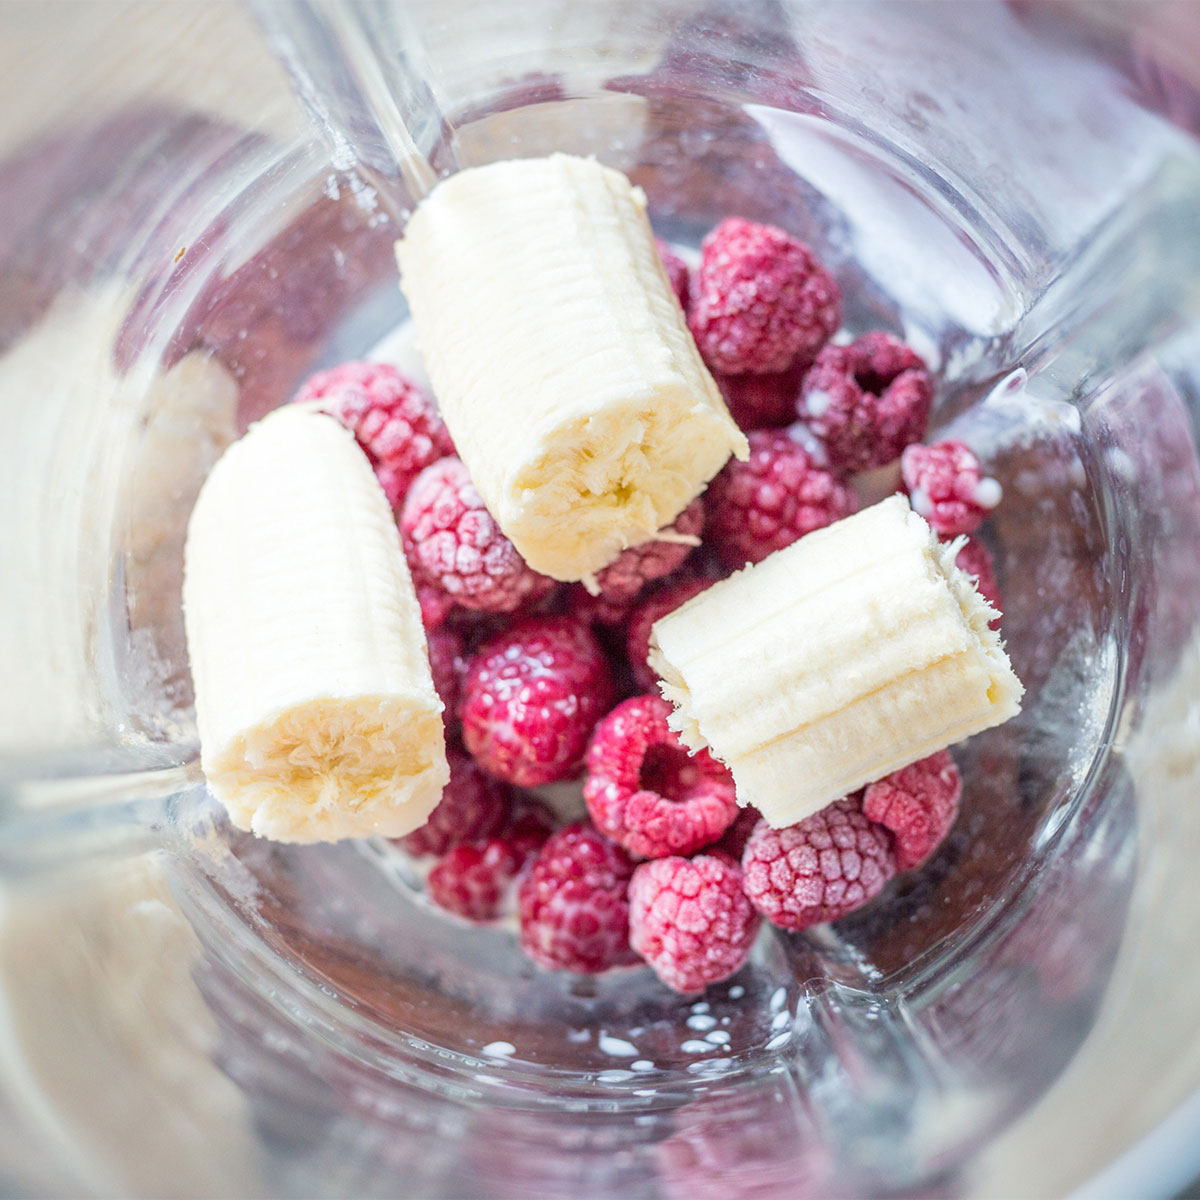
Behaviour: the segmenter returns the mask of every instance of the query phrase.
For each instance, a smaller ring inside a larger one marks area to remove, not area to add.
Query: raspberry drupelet
[[[979,460],[972,450],[960,441],[948,440],[928,445],[914,444],[904,449],[900,461],[902,479],[913,508],[942,537],[973,533],[1002,498],[1001,486],[996,480],[983,475]]]
[[[618,704],[597,726],[587,755],[584,797],[597,828],[639,859],[687,854],[715,841],[731,825],[738,813],[732,777],[725,767],[704,750],[691,757],[666,722],[673,708],[665,699],[655,695],[643,695]]]
[[[488,838],[499,833],[509,819],[513,804],[511,791],[507,785],[486,775],[470,757],[461,751],[450,747],[447,753],[450,769],[450,777],[439,803],[424,826],[397,840],[397,844],[414,856],[438,856],[459,844]]]
[[[896,459],[906,447],[924,436],[933,396],[933,380],[921,357],[903,342],[884,331],[864,334],[847,345],[831,345],[824,348],[803,379],[798,415],[825,444],[832,467],[846,474],[886,465]]]
[[[571,777],[580,767],[592,729],[614,700],[609,664],[593,632],[583,623],[565,615],[519,619],[506,630],[484,642],[467,666],[460,708],[463,740],[468,750],[487,772],[520,786],[531,787]]]
[[[665,581],[640,598],[629,614],[626,630],[627,657],[637,686],[644,692],[655,692],[657,676],[648,664],[651,629],[654,623],[709,587],[714,580],[685,574]]]
[[[841,298],[837,283],[806,246],[779,228],[738,218],[727,218],[704,238],[700,266],[693,284],[689,324],[703,359],[713,371],[731,375],[776,373],[810,363],[840,324]]]
[[[546,968],[593,974],[638,960],[629,945],[629,904],[627,892],[634,865],[624,851],[586,823],[578,823],[561,829],[544,844],[519,889],[520,946],[535,963]]]
[[[871,900],[897,872],[889,831],[865,818],[857,798],[837,801],[793,826],[775,830],[764,820],[752,832],[743,854],[744,887],[751,902],[772,924],[795,931],[838,919]]]
[[[406,552],[415,577],[442,589],[454,603],[466,608],[495,612],[511,612],[530,599],[545,594],[554,587],[553,581],[531,569],[486,509],[462,461],[449,456],[422,471],[410,487],[401,511],[400,528]]]
[[[454,452],[453,443],[431,398],[390,364],[352,361],[312,375],[295,395],[294,402],[314,402],[349,428],[367,455],[393,510],[400,506],[413,480],[424,468]]]
[[[679,567],[698,543],[705,521],[704,504],[698,497],[687,505],[665,533],[667,537],[649,541],[622,551],[615,560],[596,574],[595,581],[598,596],[615,603],[632,599],[650,582],[668,575]]]
[[[673,291],[685,313],[689,307],[690,289],[690,272],[686,263],[671,249],[670,245],[661,239],[655,237],[655,245]]]
[[[867,786],[863,795],[862,812],[867,819],[885,827],[892,835],[897,871],[904,871],[919,867],[929,858],[951,828],[957,815],[962,789],[961,775],[949,753],[943,750],[907,766]]]
[[[743,891],[742,870],[724,855],[700,855],[690,859],[673,856],[642,863],[635,869],[629,888],[630,922],[630,944],[665,984],[680,993],[691,994],[730,977],[743,966],[750,952],[761,920]]]
[[[817,462],[812,452],[786,431],[764,430],[749,434],[750,453],[746,462],[729,461],[706,492],[709,538],[726,564],[735,568],[760,560],[811,532],[852,514],[857,506],[854,493]]]
[[[973,538],[968,538],[956,557],[956,565],[974,579],[976,587],[981,596],[995,609],[998,615],[988,623],[992,629],[998,628],[1000,623],[1000,615],[1003,611],[1002,597],[996,577],[992,555],[985,544]]]

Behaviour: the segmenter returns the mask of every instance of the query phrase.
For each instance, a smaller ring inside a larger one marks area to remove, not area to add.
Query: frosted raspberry
[[[641,598],[630,612],[626,629],[626,645],[628,659],[637,685],[644,693],[657,690],[655,673],[648,665],[649,648],[651,629],[655,622],[710,586],[711,580],[694,576],[683,576],[667,580]]]
[[[830,274],[820,265],[808,247],[780,229],[738,218],[728,218],[707,235],[702,244],[702,258],[694,285],[689,324],[703,358],[710,368],[723,374],[774,373],[810,363],[840,324],[840,289]]]
[[[509,613],[532,596],[551,590],[554,582],[531,570],[487,510],[460,459],[447,457],[422,471],[409,490],[401,511],[400,528],[413,574],[441,588],[456,603],[466,608]]]
[[[454,599],[441,588],[418,578],[413,578],[414,586],[421,613],[422,624],[427,632],[441,627],[455,607]]]
[[[912,349],[888,333],[877,331],[862,335],[849,345],[827,345],[805,376],[801,390],[799,415],[827,446],[832,466],[848,473],[888,464],[898,457],[905,447],[922,439],[928,420],[934,385],[923,360]]]
[[[855,512],[856,496],[829,471],[818,464],[811,452],[786,431],[762,430],[749,434],[750,453],[746,462],[729,461],[705,493],[710,540],[726,563],[734,568],[762,559],[813,531]]]
[[[597,725],[588,753],[584,798],[596,827],[636,857],[652,858],[689,853],[717,840],[738,815],[733,782],[728,770],[705,750],[692,757],[666,722],[672,706],[658,695],[644,695],[625,700]]]
[[[742,858],[746,893],[756,908],[772,923],[782,928],[798,930],[842,917],[872,899],[897,870],[889,833],[863,816],[859,801],[847,799],[838,801],[789,828],[774,829],[764,821],[755,828],[748,841]]]
[[[985,544],[969,537],[956,557],[956,565],[974,579],[978,592],[999,614],[1003,612],[1002,597],[996,578],[992,555]],[[998,628],[1000,620],[999,615],[989,623],[992,628]]]
[[[740,863],[749,836],[762,818],[760,812],[753,806],[747,805],[740,808],[734,821],[711,849],[709,853],[724,852]]]
[[[455,720],[460,696],[462,676],[465,670],[464,645],[462,635],[452,628],[445,626],[425,631],[432,678],[435,689],[445,705],[444,717],[448,721]]]
[[[605,595],[591,595],[582,584],[573,584],[566,590],[565,610],[578,619],[588,624],[609,628],[623,625],[637,599],[636,595],[632,597],[613,598]]]
[[[690,293],[690,272],[686,263],[674,253],[669,244],[656,237],[655,244],[672,289],[685,313],[688,309]]]
[[[596,583],[602,596],[611,601],[630,599],[639,593],[646,583],[665,576],[680,566],[696,544],[704,525],[705,515],[703,502],[696,498],[678,515],[670,527],[674,535],[694,541],[656,540],[623,550],[615,560],[596,575]]]
[[[977,456],[961,441],[948,440],[929,445],[913,444],[904,449],[900,459],[902,478],[913,508],[939,535],[947,537],[974,532],[1001,499],[1001,487],[995,479],[983,476]]]
[[[468,665],[460,710],[465,745],[478,762],[493,775],[528,788],[571,777],[581,763],[591,731],[614,699],[609,665],[596,638],[584,624],[568,616],[526,617],[483,644]]]
[[[370,460],[391,506],[398,509],[417,474],[437,460],[454,453],[453,443],[431,399],[389,363],[347,362],[312,375],[295,395],[295,402],[315,402],[351,429]]]
[[[508,786],[486,775],[470,757],[460,751],[449,750],[450,778],[439,803],[424,826],[397,840],[398,844],[413,856],[440,855],[460,843],[477,841],[498,834],[511,815],[512,797]]]
[[[522,884],[519,892],[520,946],[530,958],[542,967],[592,974],[637,961],[629,946],[629,904],[626,891],[634,866],[624,851],[584,822],[562,828],[545,843]]]
[[[428,876],[427,889],[430,899],[441,908],[475,921],[493,920],[501,914],[509,887],[536,853],[536,847],[497,837],[484,841],[457,845],[446,852]]]
[[[716,379],[733,419],[745,431],[786,426],[795,421],[803,370],[792,369],[785,372],[768,374],[718,375]]]
[[[891,832],[897,871],[905,871],[922,865],[938,846],[954,823],[962,790],[961,776],[949,753],[943,750],[899,770],[869,785],[863,793],[862,812],[867,819],[883,826]]]
[[[635,870],[629,887],[630,945],[644,958],[663,982],[680,993],[695,993],[734,974],[746,962],[761,920],[743,891],[742,871],[736,864],[716,855],[700,855],[690,860],[674,856],[641,863]]]

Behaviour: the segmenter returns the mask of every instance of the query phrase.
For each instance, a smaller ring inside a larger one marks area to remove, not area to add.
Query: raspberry
[[[738,218],[727,218],[705,237],[688,322],[704,360],[712,370],[725,374],[767,374],[810,363],[840,324],[840,289],[830,274],[820,265],[808,247],[780,229]]]
[[[433,684],[445,707],[444,718],[448,721],[454,720],[460,697],[462,676],[465,669],[463,637],[455,630],[445,626],[425,631]]]
[[[422,471],[409,490],[401,512],[400,527],[413,574],[441,588],[454,602],[468,608],[497,612],[511,612],[532,596],[543,594],[554,586],[552,581],[530,569],[486,509],[463,464],[456,457],[445,458]]]
[[[656,237],[655,245],[673,291],[685,313],[688,309],[690,294],[690,272],[686,263],[674,253],[669,244]]]
[[[949,831],[957,815],[962,783],[957,767],[948,752],[943,750],[898,770],[867,786],[863,794],[862,813],[868,819],[891,831],[897,871],[903,871],[919,867],[927,860]]]
[[[712,580],[691,576],[685,576],[667,580],[641,598],[630,612],[626,629],[627,656],[637,685],[643,692],[655,692],[657,676],[647,663],[651,630],[655,622],[710,586]]]
[[[574,584],[567,590],[565,607],[574,617],[590,625],[599,625],[603,627],[623,626],[636,600],[636,596],[624,598],[612,598],[602,594],[594,596],[587,591],[582,584]]]
[[[542,967],[592,974],[637,961],[629,946],[629,904],[626,891],[634,866],[624,851],[584,822],[562,828],[545,843],[522,884],[519,892],[520,946],[530,958]]]
[[[323,410],[336,417],[352,431],[369,459],[393,509],[399,507],[415,477],[425,468],[441,458],[455,453],[452,441],[431,399],[389,363],[347,362],[312,375],[295,395],[294,402],[319,402]]]
[[[447,851],[429,874],[427,888],[430,899],[441,908],[475,921],[493,920],[501,914],[507,890],[536,852],[535,847],[498,837],[479,842],[460,844]]]
[[[799,415],[826,445],[833,466],[847,473],[885,465],[897,459],[905,447],[924,436],[933,394],[933,381],[923,361],[912,349],[888,333],[879,331],[864,334],[848,345],[827,345],[803,379]]]
[[[811,532],[851,514],[857,507],[854,493],[815,460],[813,453],[785,431],[761,430],[749,434],[750,453],[747,462],[729,461],[706,492],[710,539],[720,555],[732,568],[759,561]]]
[[[498,834],[509,818],[512,807],[511,793],[506,785],[489,777],[466,755],[459,751],[449,750],[450,778],[439,803],[424,826],[397,840],[397,844],[414,856],[441,855],[458,844],[488,838]]]
[[[889,832],[866,819],[856,798],[837,801],[789,828],[774,829],[763,820],[752,832],[742,857],[746,894],[755,907],[772,923],[785,929],[800,930],[816,924],[836,920],[871,900],[897,871]]]
[[[785,372],[768,374],[718,375],[716,379],[733,419],[745,431],[786,426],[795,420],[803,370],[792,369]]]
[[[440,587],[418,578],[413,578],[414,586],[421,613],[422,624],[427,632],[441,627],[455,607],[455,601]]]
[[[996,579],[993,559],[986,545],[969,537],[956,557],[956,565],[975,580],[976,587],[982,597],[1000,614],[1003,610],[1001,593]],[[998,628],[1001,619],[999,615],[988,623],[993,628]]]
[[[507,820],[501,832],[502,837],[539,850],[555,830],[556,822],[554,815],[546,804],[533,796],[520,795],[512,806]]]
[[[629,886],[630,945],[644,958],[663,982],[680,993],[695,993],[734,974],[746,962],[761,920],[743,892],[742,870],[734,863],[713,855],[700,855],[690,860],[674,856],[643,863],[636,868]]]
[[[903,451],[900,461],[902,478],[914,510],[927,521],[940,536],[947,537],[974,532],[1001,499],[1001,489],[996,480],[983,476],[977,456],[962,442],[949,440],[929,445],[912,444]]]
[[[655,858],[675,854],[688,854],[718,839],[738,814],[733,781],[727,769],[705,750],[691,757],[667,722],[672,706],[658,695],[644,695],[625,700],[597,725],[588,753],[584,798],[596,827],[636,857]]]
[[[704,525],[704,504],[696,498],[678,515],[670,528],[674,535],[691,540],[686,541],[666,540],[653,540],[622,551],[615,560],[597,574],[596,581],[601,597],[614,602],[631,599],[638,594],[646,583],[669,574],[680,566],[698,540]]]
[[[460,710],[466,747],[487,772],[528,788],[570,777],[580,765],[592,730],[614,699],[609,665],[597,640],[586,625],[568,616],[526,617],[483,644],[468,665]]]
[[[729,855],[736,861],[740,863],[748,838],[762,818],[760,813],[754,806],[748,805],[740,808],[736,818],[719,840],[715,842],[709,853],[721,852]]]

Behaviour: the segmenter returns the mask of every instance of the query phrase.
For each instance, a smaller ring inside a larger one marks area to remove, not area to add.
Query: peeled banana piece
[[[442,181],[417,208],[396,248],[402,286],[443,417],[486,507],[532,568],[558,580],[580,580],[602,569],[624,548],[650,540],[673,520],[733,453],[744,459],[748,447],[700,357],[655,249],[644,196],[623,174],[590,160],[556,153],[546,158],[499,162],[462,171]]]
[[[776,828],[793,824],[865,784],[1018,714],[1023,691],[996,632],[987,623],[997,615],[954,562],[960,544],[945,545],[898,494],[802,539],[711,588],[653,625],[650,664],[662,677],[661,691],[677,708],[670,721],[690,749],[708,748],[733,772],[739,803],[755,805]]]
[[[391,511],[371,468],[350,432],[328,415],[289,407],[271,414],[225,451],[201,490],[191,517],[185,550],[184,611],[204,774],[235,826],[281,842],[313,842],[374,835],[401,836],[425,823],[449,777],[439,699],[433,687],[419,610]]]

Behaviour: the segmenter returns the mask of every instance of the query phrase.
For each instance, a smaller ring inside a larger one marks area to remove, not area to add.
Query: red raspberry
[[[603,594],[594,596],[587,591],[582,584],[572,584],[566,592],[565,610],[573,616],[590,625],[599,625],[603,627],[613,627],[623,625],[636,601],[636,596],[624,598],[611,598]]]
[[[519,795],[513,804],[500,836],[538,850],[554,832],[557,824],[554,814],[541,800],[529,795]]]
[[[818,464],[811,452],[786,431],[762,430],[749,434],[750,453],[746,462],[729,461],[706,492],[710,540],[726,563],[735,568],[760,560],[811,532],[852,514],[858,506],[853,491],[842,485],[832,473]]]
[[[785,372],[770,374],[720,375],[716,379],[733,419],[745,431],[786,426],[796,420],[798,398],[804,370],[792,369]]]
[[[629,906],[627,890],[634,864],[622,850],[584,822],[562,828],[545,843],[522,884],[519,895],[520,945],[527,955],[542,967],[592,974],[637,961],[629,946]]]
[[[413,582],[421,613],[422,624],[427,632],[441,627],[455,607],[455,602],[451,596],[439,587],[414,576]]]
[[[690,860],[673,856],[639,864],[629,885],[630,945],[644,958],[663,982],[680,993],[695,993],[734,974],[747,960],[761,920],[743,892],[742,871],[736,864],[716,855],[700,855]]]
[[[868,785],[863,794],[862,814],[891,832],[897,871],[904,871],[918,867],[926,861],[947,834],[957,815],[963,783],[957,768],[948,751],[942,750]]]
[[[1000,615],[1003,611],[1002,597],[996,577],[993,558],[987,546],[973,538],[968,538],[956,557],[956,565],[974,579],[978,592]],[[999,627],[1001,617],[998,615],[988,623],[994,629]]]
[[[698,540],[704,525],[705,514],[703,502],[697,497],[678,515],[670,528],[674,535],[691,540],[686,541],[666,540],[654,540],[622,551],[615,560],[597,574],[596,581],[601,596],[610,601],[633,599],[646,583],[667,575],[680,566]]]
[[[521,786],[530,787],[571,777],[581,763],[592,729],[614,700],[609,665],[596,638],[585,624],[567,616],[526,617],[483,644],[468,665],[460,710],[464,741],[469,751],[488,772]]]
[[[692,757],[666,722],[672,706],[658,695],[644,695],[625,700],[597,725],[588,753],[584,798],[596,827],[636,857],[655,858],[675,854],[688,854],[718,839],[738,815],[733,781],[727,769],[704,750]]]
[[[760,812],[754,806],[748,805],[740,808],[734,821],[722,836],[713,846],[709,852],[714,853],[721,852],[729,855],[736,861],[740,863],[749,836],[762,818]]]
[[[462,677],[465,667],[463,638],[455,629],[444,626],[426,631],[427,648],[434,687],[445,706],[444,718],[449,722],[455,720],[460,697]]]
[[[702,244],[702,255],[688,321],[703,358],[712,370],[725,374],[774,373],[810,363],[840,324],[840,289],[830,274],[821,266],[808,247],[780,229],[738,218],[728,218],[707,235]]]
[[[487,511],[461,460],[450,456],[423,470],[412,485],[402,507],[400,527],[413,574],[443,589],[455,602],[467,608],[497,612],[511,612],[532,596],[542,594],[554,587],[552,581],[530,569]]]
[[[885,465],[897,459],[906,446],[921,439],[926,429],[933,393],[933,382],[923,360],[912,349],[888,333],[879,331],[864,334],[848,345],[827,345],[803,379],[799,409],[800,416],[825,444],[833,467],[847,473]]]
[[[685,313],[688,308],[690,293],[690,272],[686,263],[674,253],[669,244],[656,237],[655,245],[673,291]]]
[[[470,757],[458,751],[449,750],[450,778],[439,803],[424,826],[397,840],[397,844],[414,856],[441,855],[458,844],[489,838],[499,833],[510,816],[512,805],[511,792],[506,785],[486,775]]]
[[[431,399],[389,363],[347,362],[312,375],[295,395],[294,402],[319,402],[323,410],[336,417],[352,431],[371,462],[391,506],[398,509],[417,474],[436,461],[455,452],[452,441]]]
[[[535,847],[498,837],[479,842],[461,844],[447,851],[430,873],[427,882],[429,898],[441,908],[474,921],[493,920],[501,914],[508,889],[536,852]]]
[[[789,827],[775,830],[763,820],[755,829],[747,842],[742,861],[746,893],[753,904],[770,922],[782,928],[800,930],[816,924],[836,920],[871,900],[897,871],[889,832],[865,818],[858,799],[843,799]]]
[[[947,537],[974,532],[1001,499],[1001,487],[995,479],[983,476],[977,456],[963,442],[949,440],[929,445],[913,444],[904,449],[900,461],[902,478],[913,508],[939,535]]]
[[[627,655],[637,686],[644,692],[655,692],[657,676],[648,664],[651,629],[655,622],[710,586],[712,580],[691,576],[683,576],[667,580],[640,599],[630,613],[626,630]]]

